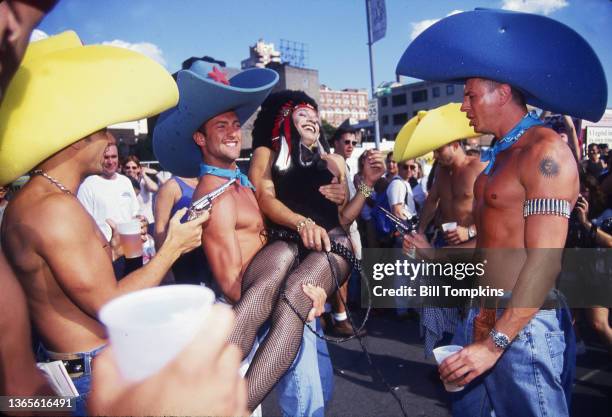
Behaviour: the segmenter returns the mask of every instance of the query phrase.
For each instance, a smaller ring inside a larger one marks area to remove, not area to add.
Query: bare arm
[[[165,240],[170,219],[170,215],[172,208],[176,203],[180,197],[180,189],[176,181],[172,180],[163,184],[158,193],[154,207],[155,229],[155,237],[154,235],[157,250]]]
[[[525,245],[527,257],[513,289],[509,305],[495,324],[495,328],[513,340],[538,311],[553,286],[561,267],[561,257],[568,229],[568,221],[564,217],[549,215],[534,215],[526,218],[524,226]],[[578,173],[570,149],[558,140],[552,140],[551,134],[545,133],[533,148],[520,157],[519,164],[522,168],[520,173],[526,199],[541,198],[551,198],[568,200],[573,204],[578,194]],[[439,369],[442,379],[446,381],[465,385],[492,367],[504,352],[494,344],[491,338],[487,338],[483,341],[473,343],[443,362]],[[554,251],[549,248],[559,248]]]
[[[205,215],[191,222],[180,224],[180,219],[185,210],[180,211],[172,218],[165,243],[149,263],[117,282],[114,275],[109,251],[97,236],[95,223],[75,200],[70,208],[63,196],[56,195],[54,201],[46,203],[41,210],[41,218],[55,219],[43,225],[30,225],[26,233],[35,244],[37,253],[45,260],[57,281],[66,293],[82,310],[95,317],[103,304],[120,295],[139,289],[157,286],[179,255],[199,246],[201,225],[209,216]]]
[[[276,198],[275,187],[272,178],[272,166],[275,156],[274,152],[270,149],[265,147],[259,147],[255,149],[251,162],[249,172],[249,178],[256,189],[256,195],[260,209],[274,223],[296,230],[296,226],[300,221],[306,219],[302,215],[293,212],[279,200]]]
[[[141,174],[144,181],[145,186],[148,191],[154,193],[158,191],[159,189],[159,185],[151,178],[147,175],[145,174],[149,173],[154,175],[158,172],[150,168],[143,167],[142,169],[142,173]]]
[[[524,232],[527,251],[527,259],[514,286],[510,303],[511,308],[506,309],[496,326],[498,330],[506,333],[512,340],[539,309],[553,285],[561,268],[561,257],[568,230],[568,220],[564,217],[548,215],[534,215],[526,218]],[[578,172],[570,150],[558,143],[547,144],[543,142],[521,160],[519,164],[524,167],[522,181],[526,194],[526,199],[541,198],[552,198],[570,201],[574,206],[579,191]],[[559,248],[559,250],[537,250],[542,248]]]
[[[215,200],[214,210],[209,221],[202,229],[202,245],[214,277],[227,299],[234,304],[241,298],[241,283],[243,262],[241,250],[236,232],[237,210],[235,199],[231,194],[227,193]],[[199,192],[200,185],[193,196],[204,195],[206,192]]]
[[[274,152],[268,148],[264,147],[256,148],[251,161],[249,173],[249,178],[256,188],[256,196],[260,208],[264,215],[269,218],[272,222],[289,228],[289,229],[297,231],[299,224],[303,224],[299,232],[303,243],[306,248],[316,250],[324,250],[329,251],[331,248],[331,243],[325,229],[320,226],[313,223],[306,223],[306,217],[291,210],[279,200],[276,198],[275,187],[272,178],[272,166],[275,156]]]
[[[379,151],[373,150],[368,152],[366,159],[364,162],[363,177],[363,183],[372,189],[376,181],[385,173],[385,168],[384,155]],[[367,199],[359,190],[352,199],[347,204],[339,206],[339,213],[340,223],[343,225],[350,225],[360,214],[364,204],[365,204]],[[348,194],[348,184],[347,186],[347,196]]]
[[[36,362],[32,353],[31,344],[30,325],[25,296],[18,282],[3,253],[0,250],[0,334],[2,334],[0,341],[0,394],[5,395],[25,396],[42,395],[55,395],[36,367]]]

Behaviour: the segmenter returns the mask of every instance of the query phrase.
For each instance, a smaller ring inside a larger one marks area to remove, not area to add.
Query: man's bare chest
[[[233,194],[237,209],[236,225],[237,229],[247,229],[254,228],[258,229],[263,228],[263,217],[260,210],[253,192],[249,189],[241,189]]]
[[[467,200],[472,201],[474,194],[474,176],[469,177],[461,172],[453,172],[451,173],[447,173],[442,177],[440,179],[440,198],[441,200],[450,204],[459,204],[463,201]]]
[[[483,207],[499,209],[510,209],[518,206],[522,207],[523,202],[525,198],[525,191],[520,181],[520,167],[518,163],[518,152],[510,152],[507,154],[498,156],[494,167],[488,175],[483,172],[478,177],[475,184],[475,197],[479,206]]]

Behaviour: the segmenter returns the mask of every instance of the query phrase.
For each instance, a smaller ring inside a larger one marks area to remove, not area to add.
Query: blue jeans
[[[281,379],[276,387],[280,407],[284,416],[293,416],[297,417],[308,416],[323,417],[325,404],[330,400],[333,390],[333,371],[326,342],[318,338],[305,326],[300,349],[296,358],[287,372]],[[318,334],[323,335],[317,318],[310,323],[311,327],[316,328]]]
[[[575,369],[575,338],[568,308],[561,308],[556,310],[540,310],[520,332],[492,369],[468,384],[463,391],[451,394],[453,416],[475,417],[480,416],[569,416],[570,398]],[[471,309],[465,319],[460,321],[452,343],[464,346],[472,342],[473,334],[473,321],[479,309]],[[498,317],[504,312],[500,308]]]
[[[91,361],[106,347],[104,345],[89,351],[83,352],[70,353],[70,355],[75,355],[84,358],[84,362],[85,368],[83,373],[80,377],[71,378],[79,394],[79,396],[74,400],[76,405],[73,414],[75,416],[87,416],[86,403],[90,391],[91,379],[91,370],[92,372]],[[49,351],[40,343],[38,353],[41,360],[48,361],[61,360],[56,358],[53,352]]]

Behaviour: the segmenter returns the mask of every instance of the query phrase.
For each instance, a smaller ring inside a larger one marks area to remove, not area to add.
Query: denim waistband
[[[89,375],[91,372],[91,362],[106,346],[106,344],[100,346],[88,351],[67,353],[54,352],[47,349],[40,342],[38,352],[42,360],[47,362],[61,360],[66,367],[70,376],[75,377],[83,375]]]

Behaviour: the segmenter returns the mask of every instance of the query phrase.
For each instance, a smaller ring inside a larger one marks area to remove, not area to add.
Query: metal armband
[[[566,200],[547,198],[549,199],[532,199],[524,201],[523,210],[523,218],[534,215],[548,215],[559,216],[569,218],[571,210],[570,202]]]

